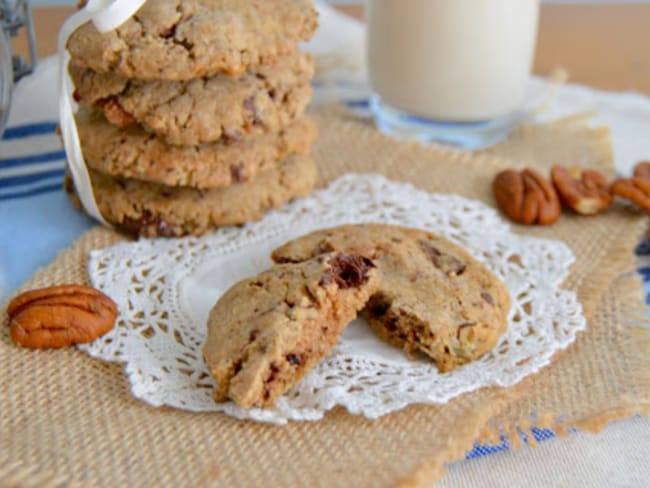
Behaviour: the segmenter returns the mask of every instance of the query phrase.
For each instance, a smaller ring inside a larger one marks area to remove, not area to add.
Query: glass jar
[[[22,77],[31,73],[35,67],[37,62],[36,43],[29,2],[25,0],[0,0],[0,138],[2,135],[9,112],[12,88],[13,84]],[[11,43],[11,38],[19,34],[24,27],[28,41],[30,61],[18,56],[12,56]]]
[[[9,112],[13,80],[12,58],[9,46],[9,42],[2,28],[0,30],[0,138],[2,137]]]

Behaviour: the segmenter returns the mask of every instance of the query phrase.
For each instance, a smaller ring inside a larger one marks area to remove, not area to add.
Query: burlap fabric
[[[0,484],[22,486],[72,485],[97,486],[359,486],[428,485],[441,477],[444,463],[461,458],[477,438],[488,440],[504,433],[515,439],[517,426],[525,431],[530,425],[575,426],[597,430],[610,420],[635,413],[650,414],[650,335],[647,330],[641,283],[634,272],[633,248],[647,226],[645,217],[619,205],[604,216],[583,219],[567,215],[550,228],[517,228],[522,232],[565,240],[578,257],[565,286],[577,291],[590,325],[569,350],[559,353],[543,372],[510,389],[490,388],[462,396],[443,406],[412,406],[372,422],[339,409],[327,414],[324,420],[314,423],[295,423],[281,427],[234,420],[221,414],[196,414],[164,408],[154,409],[132,398],[121,365],[95,361],[76,350],[26,351],[11,345],[5,320],[0,336],[1,411],[0,420]],[[492,203],[490,181],[498,169],[523,163],[545,169],[552,163],[587,164],[611,170],[611,152],[607,130],[589,128],[580,120],[526,127],[515,132],[509,141],[482,153],[470,154],[399,142],[378,134],[369,124],[337,109],[314,114],[322,132],[313,154],[321,166],[322,184],[346,172],[380,172],[391,178],[410,182],[428,191],[457,193]],[[88,281],[85,266],[88,252],[124,239],[110,230],[97,228],[89,232],[21,288],[26,289],[61,283]]]

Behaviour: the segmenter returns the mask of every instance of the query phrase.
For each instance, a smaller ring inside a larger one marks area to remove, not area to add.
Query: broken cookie
[[[354,319],[376,289],[377,279],[375,266],[367,257],[353,254],[329,253],[295,264],[278,265],[254,277],[238,282],[222,296],[211,310],[208,321],[208,336],[203,351],[204,358],[217,384],[214,395],[218,402],[229,398],[242,407],[269,407],[296,382],[331,352],[345,326]]]
[[[507,288],[496,276],[464,250],[443,237],[421,230],[381,224],[360,224],[343,226],[315,232],[290,242],[273,252],[272,258],[278,263],[299,263],[325,253],[336,252],[357,254],[372,259],[377,267],[379,285],[365,308],[364,313],[373,329],[384,339],[410,353],[423,352],[432,358],[442,373],[478,358],[495,346],[500,336],[506,331],[511,300]]]

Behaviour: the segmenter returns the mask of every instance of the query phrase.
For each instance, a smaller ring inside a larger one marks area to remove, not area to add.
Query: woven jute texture
[[[590,325],[571,348],[556,355],[552,365],[512,389],[488,388],[458,398],[442,406],[412,406],[372,422],[336,409],[317,423],[294,423],[281,427],[234,420],[221,414],[196,414],[164,408],[153,409],[132,397],[121,365],[95,361],[73,348],[54,351],[26,351],[13,346],[7,334],[6,317],[0,335],[0,485],[31,486],[291,486],[428,486],[442,475],[445,463],[461,458],[477,439],[490,440],[503,433],[514,438],[517,427],[525,432],[531,425],[574,426],[596,430],[612,419],[650,411],[650,340],[646,325],[641,283],[634,272],[633,248],[647,226],[644,216],[618,205],[604,216],[583,219],[566,215],[552,228],[514,228],[519,232],[564,240],[578,257],[565,286],[578,292]],[[346,172],[380,172],[396,180],[408,181],[427,191],[451,192],[493,203],[490,188],[492,176],[501,168],[526,164],[545,170],[553,163],[590,165],[611,171],[611,152],[607,130],[587,127],[581,119],[518,129],[508,141],[481,153],[469,154],[395,141],[376,132],[369,123],[335,108],[313,114],[322,132],[313,154],[321,166],[322,184]],[[90,250],[104,247],[125,239],[110,230],[96,227],[60,255],[52,265],[36,274],[22,289],[65,283],[88,283],[85,264]]]

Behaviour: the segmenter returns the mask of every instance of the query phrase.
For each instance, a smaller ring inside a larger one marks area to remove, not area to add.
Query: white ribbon
[[[58,79],[59,107],[60,125],[68,163],[77,193],[86,212],[91,216],[105,225],[109,225],[100,212],[97,206],[90,178],[81,148],[74,114],[75,108],[72,96],[74,89],[67,67],[70,60],[70,55],[66,48],[67,41],[72,33],[83,24],[91,20],[99,32],[103,33],[117,28],[129,19],[147,0],[90,0],[84,9],[71,16],[64,24],[58,36],[58,50],[59,66]]]
[[[104,33],[116,29],[134,15],[145,2],[147,0],[89,0],[85,8],[85,10],[91,14],[92,21],[98,31]]]

